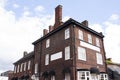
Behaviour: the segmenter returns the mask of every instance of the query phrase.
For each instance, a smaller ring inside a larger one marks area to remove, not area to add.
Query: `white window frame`
[[[23,67],[23,63],[21,63],[20,72],[22,72]]]
[[[108,80],[108,75],[104,73],[101,73],[99,76],[99,80]]]
[[[96,46],[100,47],[100,43],[99,38],[96,38]]]
[[[78,36],[80,40],[83,40],[83,31],[79,30],[78,32]]]
[[[46,54],[45,57],[45,65],[48,65],[49,63],[49,54]]]
[[[24,64],[24,71],[26,71],[26,61]]]
[[[65,31],[65,39],[66,39],[70,38],[70,29],[68,27]]]
[[[19,64],[17,67],[17,74],[19,71]]]
[[[65,73],[65,80],[70,80],[70,73]]]
[[[16,66],[14,66],[14,73],[16,73]]]
[[[47,39],[46,42],[46,47],[47,49],[50,45],[50,39]]]
[[[91,43],[92,45],[92,38],[91,34],[88,34],[88,43]]]
[[[51,75],[51,80],[55,80],[55,75]]]
[[[65,60],[71,59],[70,58],[70,46],[66,46],[68,47],[65,47]]]
[[[81,47],[78,47],[78,59],[85,61],[86,61],[86,49]]]
[[[35,73],[38,73],[38,63],[36,63],[35,66]]]
[[[28,61],[28,70],[30,70],[31,65],[31,61]]]
[[[98,53],[96,53],[97,64],[99,64],[103,65],[103,61],[102,54]]]
[[[78,80],[88,80],[86,79],[89,78],[89,80],[91,79],[90,72],[91,71],[77,71]],[[84,74],[84,75],[83,76],[83,74]],[[84,78],[85,79],[83,79],[83,78]]]

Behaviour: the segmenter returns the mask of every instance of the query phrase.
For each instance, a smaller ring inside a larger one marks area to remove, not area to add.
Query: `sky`
[[[117,63],[120,63],[120,15],[120,0],[0,0],[0,72],[6,71],[9,70],[13,70],[13,63],[23,57],[23,52],[25,51],[29,52],[33,51],[34,47],[31,42],[33,42],[41,37],[43,32],[42,33],[43,29],[48,29],[48,26],[54,24],[54,10],[57,5],[62,5],[63,9],[63,21],[70,19],[68,18],[72,18],[80,22],[87,20],[89,21],[89,27],[99,32],[101,32],[105,35],[104,40],[104,44],[107,58],[111,57],[113,61]]]

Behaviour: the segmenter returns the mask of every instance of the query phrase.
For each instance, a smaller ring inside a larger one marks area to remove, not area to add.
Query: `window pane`
[[[100,46],[99,40],[100,39],[96,38],[96,46],[100,47],[98,46]]]
[[[36,62],[35,67],[35,73],[39,72],[38,71],[38,64]]]
[[[31,62],[32,61],[28,61],[28,70],[30,70]]]
[[[82,47],[78,47],[78,59],[80,59],[86,61],[86,50],[83,48]]]
[[[80,29],[78,35],[79,33],[79,39],[83,40],[83,33]]]
[[[88,42],[91,43],[92,43],[92,37],[89,33],[88,35]]]
[[[50,45],[50,39],[47,39],[46,42],[46,47],[47,49]]]
[[[96,52],[97,64],[103,64],[102,55],[103,54],[97,53]]]
[[[70,33],[69,28],[65,30],[65,39],[68,39],[70,37]]]
[[[65,60],[71,59],[70,58],[70,46],[66,47],[65,48]]]
[[[48,65],[49,63],[49,54],[46,54],[45,59],[45,65]]]

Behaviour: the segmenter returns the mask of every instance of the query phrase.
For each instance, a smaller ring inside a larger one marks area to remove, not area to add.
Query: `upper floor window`
[[[80,30],[78,31],[79,39],[83,40],[83,32]]]
[[[98,46],[99,48],[100,44],[99,39],[97,37],[96,40],[96,46]]]
[[[16,73],[16,66],[14,66],[14,73]]]
[[[19,64],[17,67],[17,72],[19,72]]]
[[[92,43],[92,37],[89,33],[88,35],[88,42],[91,43]]]
[[[78,72],[77,76],[78,74],[78,80],[90,80],[90,72],[88,71],[78,71],[77,74]]]
[[[45,57],[45,65],[48,65],[49,63],[49,54],[46,54]]]
[[[70,36],[70,29],[68,27],[65,31],[65,39],[68,39]]]
[[[50,45],[50,39],[47,39],[46,42],[46,47],[47,49]]]
[[[78,47],[78,59],[86,61],[86,49],[81,47]]]
[[[38,71],[38,63],[36,63],[35,66],[35,73],[39,72]]]
[[[71,80],[70,77],[70,73],[65,73],[65,80]]]
[[[26,71],[26,61],[24,64],[24,71]]]
[[[51,75],[51,80],[55,80],[55,75]]]
[[[102,54],[98,53],[96,53],[97,64],[101,64],[102,66],[103,63]]]
[[[71,59],[70,58],[70,46],[66,47],[65,48],[65,60]]]
[[[21,63],[20,72],[22,72],[23,67],[23,63]]]
[[[32,61],[28,61],[28,70],[30,70],[31,62]]]

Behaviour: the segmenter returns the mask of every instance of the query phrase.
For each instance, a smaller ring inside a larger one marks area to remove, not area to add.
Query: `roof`
[[[118,72],[116,73],[120,74],[120,66],[116,65],[107,65],[107,67],[113,71]]]
[[[23,61],[28,59],[34,57],[34,52],[33,51],[31,52],[30,53],[26,55],[22,58],[15,62],[14,64],[16,64]]]
[[[47,34],[34,42],[31,44],[35,44],[39,42],[40,41],[41,41],[51,35],[64,28],[65,27],[66,27],[71,24],[76,25],[94,34],[102,38],[104,37],[103,34],[99,33],[92,29],[86,26],[85,26],[77,21],[71,18],[57,28]]]

